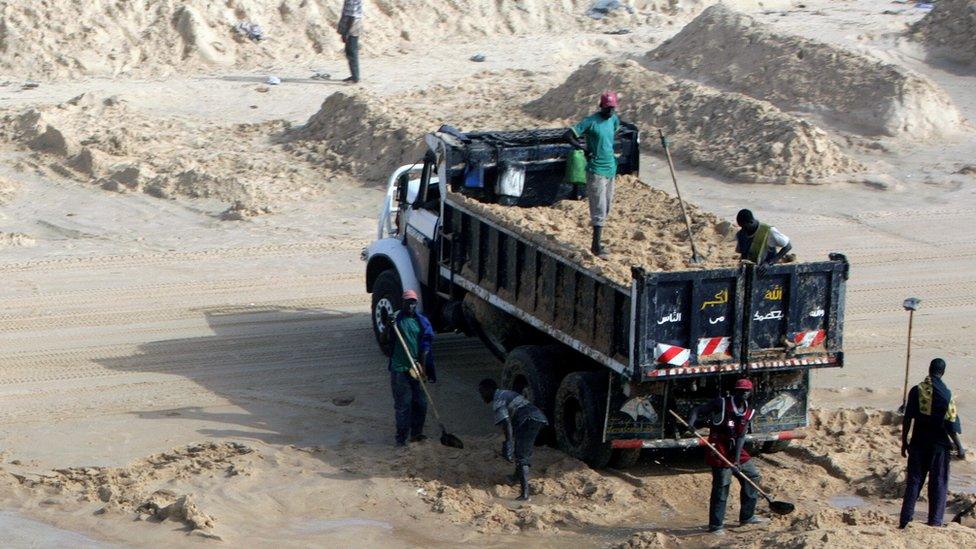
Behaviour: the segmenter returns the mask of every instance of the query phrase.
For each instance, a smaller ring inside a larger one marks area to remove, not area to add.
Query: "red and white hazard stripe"
[[[655,349],[655,359],[660,363],[675,366],[683,366],[689,363],[691,351],[692,350],[678,346],[658,343]]]
[[[821,344],[825,338],[825,330],[814,330],[812,331],[797,332],[794,337],[797,347],[815,347]]]
[[[700,338],[698,341],[698,356],[701,357],[717,354],[730,355],[729,349],[731,341],[731,337],[711,337],[709,338]]]

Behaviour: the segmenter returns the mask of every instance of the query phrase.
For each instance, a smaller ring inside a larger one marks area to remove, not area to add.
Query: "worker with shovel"
[[[521,488],[518,500],[527,501],[529,497],[529,471],[531,464],[531,458],[536,439],[540,431],[548,422],[544,414],[521,394],[510,390],[500,390],[493,379],[484,379],[479,383],[478,390],[484,402],[492,406],[495,424],[501,427],[505,436],[501,455],[508,461],[515,463],[515,472],[511,479],[514,483],[518,479]]]
[[[737,213],[736,220],[741,229],[737,232],[736,237],[737,244],[736,251],[741,254],[741,258],[757,265],[759,274],[764,274],[767,265],[777,263],[789,253],[792,246],[789,238],[772,226],[760,222],[749,209],[742,209]]]
[[[418,442],[427,439],[423,432],[428,403],[421,382],[424,377],[428,383],[434,383],[436,379],[431,352],[434,333],[432,326],[428,319],[417,310],[418,296],[414,290],[405,290],[402,295],[402,309],[391,318],[383,311],[383,322],[388,328],[381,333],[381,337],[388,342],[394,337],[394,332],[398,330],[402,340],[394,343],[388,365],[390,373],[395,412],[396,431],[395,440],[398,447],[405,446],[409,436],[409,441]],[[416,364],[412,357],[418,357]]]
[[[902,456],[908,458],[905,492],[900,517],[899,528],[905,528],[912,520],[917,500],[922,486],[928,477],[928,501],[929,511],[927,524],[931,526],[943,526],[943,517],[946,505],[949,474],[950,447],[954,446],[960,459],[965,459],[965,450],[959,438],[961,430],[955,401],[950,390],[942,380],[946,366],[944,359],[936,358],[930,362],[928,377],[909,392],[902,428]]]
[[[619,98],[615,92],[607,91],[600,96],[598,112],[588,116],[567,131],[564,137],[574,148],[586,150],[586,187],[593,235],[591,247],[592,254],[605,259],[606,253],[602,245],[602,230],[610,211],[614,192],[614,181],[617,171],[617,164],[614,152],[615,137],[621,126],[620,120],[615,113]]]
[[[755,485],[761,476],[756,466],[744,448],[745,438],[755,411],[750,407],[749,399],[753,390],[752,381],[743,378],[736,382],[730,395],[716,399],[693,409],[687,424],[693,427],[698,417],[704,413],[710,416],[708,441],[712,446],[706,455],[706,461],[712,468],[712,485],[709,506],[709,520],[708,531],[723,535],[727,500],[733,474],[739,479],[741,506],[739,516],[740,525],[766,523],[768,519],[756,516],[755,511],[759,493]]]

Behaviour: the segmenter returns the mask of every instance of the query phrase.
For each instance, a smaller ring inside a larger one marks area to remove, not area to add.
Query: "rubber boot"
[[[602,231],[602,227],[598,226],[593,226],[593,235],[591,248],[591,252],[595,255],[601,258],[605,258],[607,255],[601,244]]]
[[[512,474],[506,476],[506,480],[511,484],[516,484],[520,482],[521,478],[521,473],[520,468],[517,464]]]
[[[529,465],[521,465],[520,470],[521,492],[517,499],[521,501],[528,501],[530,496],[529,489]]]

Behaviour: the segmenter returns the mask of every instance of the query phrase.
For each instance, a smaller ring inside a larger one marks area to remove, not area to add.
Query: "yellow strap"
[[[759,265],[764,258],[768,245],[768,239],[770,232],[770,226],[766,224],[761,223],[755,233],[748,253],[747,259]]]
[[[933,393],[933,386],[930,378],[926,377],[918,386],[919,412],[924,415],[931,415],[932,411]],[[950,400],[950,402],[945,416],[945,420],[953,422],[957,419],[957,409],[954,395]]]

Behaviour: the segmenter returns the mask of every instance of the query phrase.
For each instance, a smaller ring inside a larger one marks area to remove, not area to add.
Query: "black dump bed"
[[[438,261],[442,276],[636,382],[753,370],[786,370],[843,365],[842,336],[847,261],[838,253],[830,261],[770,266],[762,277],[750,266],[722,269],[651,272],[635,269],[630,287],[622,286],[546,249],[510,229],[466,207],[449,194],[444,200]],[[491,172],[509,162],[520,162],[525,171],[523,202],[553,201],[559,198],[552,189],[559,186],[570,147],[562,141],[563,129],[519,132],[490,132],[441,137],[446,145],[448,183],[453,191],[492,201]],[[638,169],[638,131],[626,124],[616,143],[620,174]],[[475,170],[484,186],[472,188],[468,179]]]
[[[475,213],[447,197],[444,207],[443,232],[450,237],[443,241],[440,258],[442,273],[469,291],[637,382],[749,370],[783,370],[843,365],[842,334],[847,263],[839,255],[836,261],[774,265],[761,278],[750,265],[734,269],[694,270],[650,273],[635,269],[631,286],[623,287],[537,245],[517,233]]]

